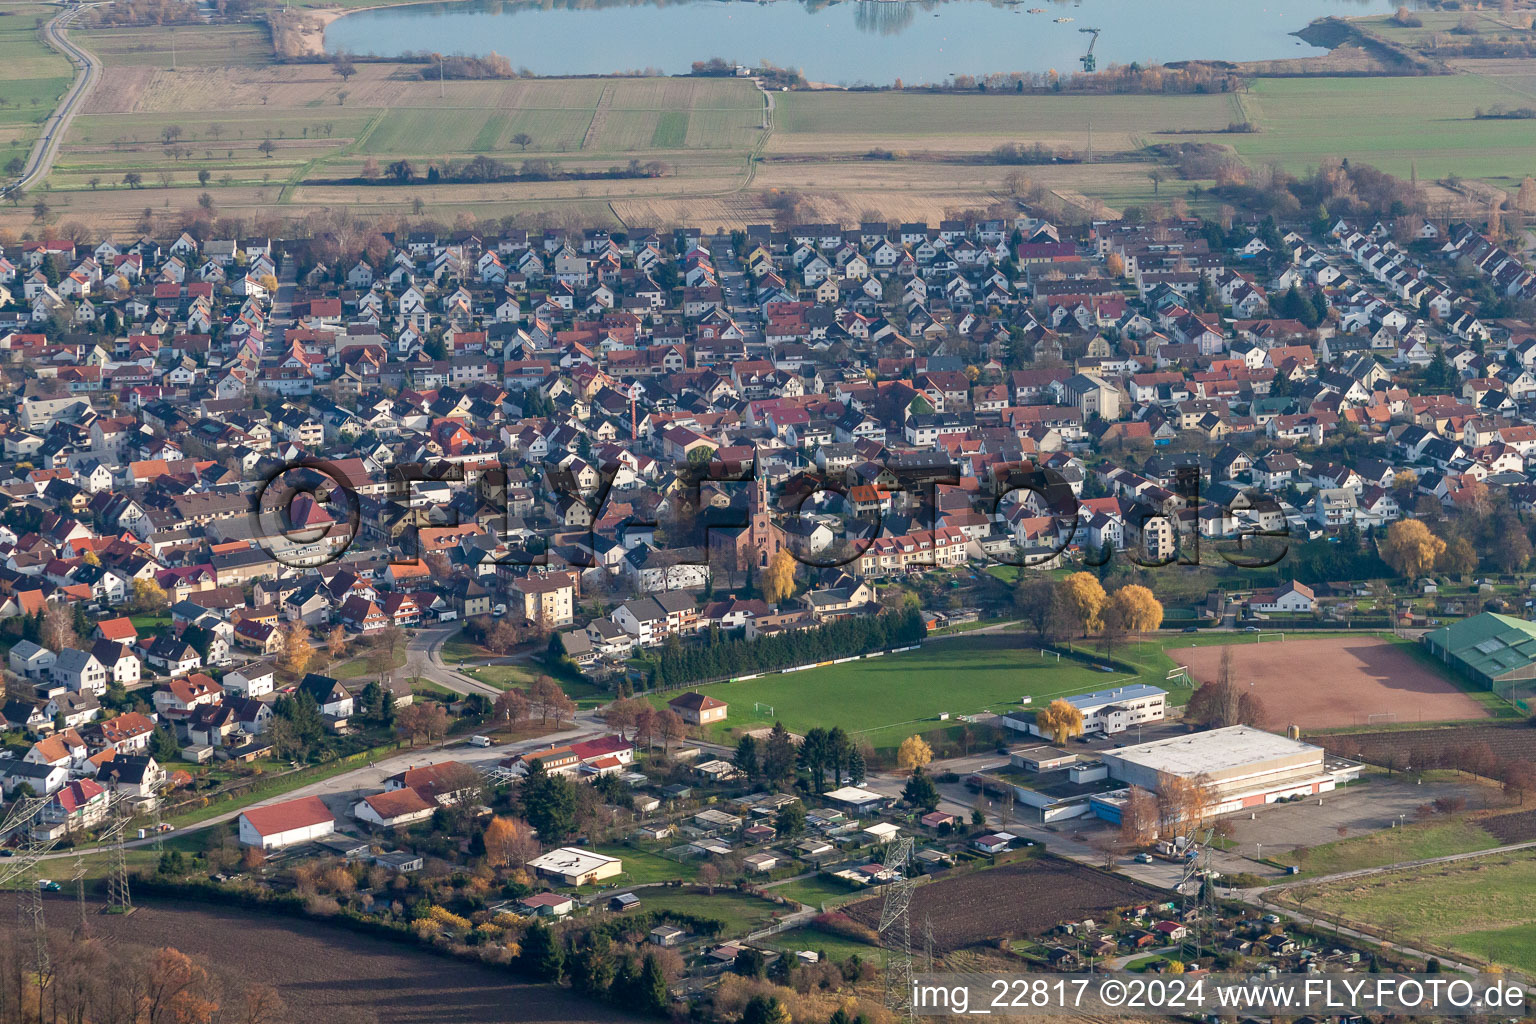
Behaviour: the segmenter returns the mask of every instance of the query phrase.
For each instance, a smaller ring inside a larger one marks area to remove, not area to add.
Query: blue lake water
[[[482,55],[495,52],[539,74],[604,74],[652,67],[669,74],[685,73],[693,62],[719,56],[734,63],[798,68],[810,80],[843,85],[942,82],[947,75],[1077,70],[1089,36],[1079,30],[1088,26],[1103,30],[1093,50],[1100,66],[1207,58],[1240,61],[1304,56],[1323,52],[1291,35],[1317,17],[1391,13],[1400,0],[1082,0],[1078,3],[1030,0],[1015,4],[980,0],[868,0],[823,3],[794,0],[553,0],[526,2],[475,1],[434,3],[357,12],[334,21],[325,32],[326,50],[387,57],[420,52]]]

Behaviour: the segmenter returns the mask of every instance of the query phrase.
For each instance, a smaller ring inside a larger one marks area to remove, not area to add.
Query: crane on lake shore
[[[1079,29],[1080,32],[1090,34],[1091,38],[1087,51],[1079,58],[1085,72],[1096,72],[1096,58],[1093,51],[1101,30],[1093,27],[1084,27]]]

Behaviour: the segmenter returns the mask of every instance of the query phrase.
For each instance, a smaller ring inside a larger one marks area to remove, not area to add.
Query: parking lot
[[[1490,790],[1463,782],[1425,782],[1419,785],[1406,776],[1375,776],[1311,800],[1272,805],[1248,814],[1230,816],[1239,853],[1253,857],[1261,844],[1269,855],[1330,842],[1392,826],[1395,821],[1415,822],[1417,807],[1443,796],[1463,796],[1471,808],[1481,807]]]

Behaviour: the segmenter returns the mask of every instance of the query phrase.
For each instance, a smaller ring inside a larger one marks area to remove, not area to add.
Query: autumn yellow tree
[[[1380,545],[1380,554],[1384,561],[1403,577],[1417,577],[1429,572],[1445,550],[1445,542],[1434,535],[1422,521],[1412,519],[1398,520],[1389,527],[1386,538]]]
[[[310,638],[308,627],[301,621],[293,621],[284,630],[284,647],[277,660],[277,665],[280,670],[291,675],[302,675],[306,670],[313,659],[315,651]]]
[[[1120,587],[1109,596],[1105,616],[1114,618],[1123,631],[1134,633],[1147,633],[1155,631],[1161,626],[1164,616],[1163,606],[1148,588],[1135,584]]]
[[[1158,801],[1161,821],[1170,830],[1177,831],[1183,828],[1202,824],[1212,808],[1219,802],[1214,785],[1209,777],[1203,774],[1192,776],[1164,772],[1159,775],[1158,787]]]
[[[1054,743],[1058,745],[1065,744],[1070,738],[1083,734],[1084,722],[1081,710],[1066,700],[1058,698],[1045,708],[1036,713],[1036,726],[1051,735]]]
[[[333,661],[343,659],[348,653],[348,636],[344,627],[339,624],[330,630],[327,636],[327,645],[330,657]]]
[[[153,579],[135,578],[132,583],[133,594],[131,607],[138,613],[152,613],[168,607],[169,596],[162,586]]]
[[[519,867],[538,855],[539,847],[530,827],[520,819],[498,815],[492,818],[485,831],[483,838],[487,862],[496,867],[510,866]]]
[[[1159,811],[1156,798],[1147,790],[1133,785],[1127,792],[1121,807],[1121,838],[1126,845],[1133,848],[1148,846],[1157,839]]]
[[[1068,620],[1083,634],[1097,633],[1102,627],[1102,613],[1106,598],[1105,591],[1097,578],[1089,572],[1079,572],[1068,576],[1057,584],[1057,591],[1061,606]]]
[[[900,769],[907,771],[911,771],[929,764],[933,757],[933,751],[927,742],[917,735],[913,735],[902,741],[898,749],[897,762]]]
[[[792,595],[795,588],[795,558],[786,550],[780,550],[771,559],[764,575],[764,597],[770,604],[777,604]]]
[[[205,1024],[212,1021],[219,1009],[219,1003],[212,997],[213,989],[207,971],[182,952],[169,946],[155,952],[143,983],[142,995],[138,997],[140,1013],[134,1016],[135,1020],[181,1024]]]
[[[101,562],[99,557],[94,550],[87,549],[82,558],[85,564],[92,566],[100,566]]]
[[[1518,191],[1516,205],[1521,212],[1528,213],[1536,213],[1536,179],[1528,176],[1523,179]]]

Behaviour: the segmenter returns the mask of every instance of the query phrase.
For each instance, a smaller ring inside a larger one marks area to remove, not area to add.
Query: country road
[[[230,810],[175,830],[171,835],[178,836],[199,832],[225,824],[246,810],[308,796],[320,796],[341,822],[349,820],[352,806],[363,796],[382,790],[386,778],[409,768],[446,761],[457,761],[483,770],[512,755],[592,736],[596,732],[591,722],[577,721],[569,728],[534,738],[484,748],[471,746],[461,736],[432,746],[406,750],[362,767],[268,798],[234,806]],[[55,860],[109,853],[113,847],[90,847],[47,855],[42,860]],[[126,841],[124,848],[131,849],[155,845],[157,837]]]
[[[52,166],[71,121],[100,76],[101,64],[92,54],[67,38],[66,29],[83,12],[103,4],[92,3],[65,9],[46,24],[42,31],[45,42],[66,57],[80,72],[65,93],[58,106],[45,123],[43,132],[30,153],[21,177],[0,191],[0,198],[25,189],[46,177]]]

